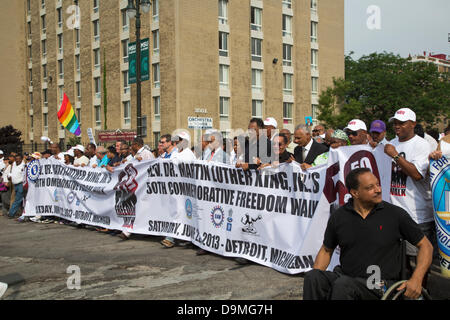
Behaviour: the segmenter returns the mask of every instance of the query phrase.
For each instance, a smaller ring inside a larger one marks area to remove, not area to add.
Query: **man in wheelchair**
[[[369,169],[361,168],[352,171],[347,175],[345,183],[352,197],[349,201],[330,216],[324,236],[323,244],[316,258],[313,269],[305,274],[303,300],[359,300],[380,299],[383,295],[387,288],[401,279],[402,239],[414,244],[418,248],[417,265],[411,277],[396,290],[405,290],[404,296],[411,299],[416,299],[421,295],[423,279],[431,264],[433,248],[430,242],[405,210],[382,200],[381,189],[378,179]],[[340,249],[340,265],[332,271],[326,271],[329,264],[334,250],[338,245]],[[374,270],[379,272],[378,286],[374,285],[373,279],[377,274]]]

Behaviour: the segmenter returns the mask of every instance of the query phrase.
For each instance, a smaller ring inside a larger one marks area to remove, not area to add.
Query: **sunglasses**
[[[315,129],[313,130],[311,131],[313,132],[320,132],[320,130]]]
[[[358,132],[356,131],[347,130],[346,132],[347,136],[357,136],[358,134]]]

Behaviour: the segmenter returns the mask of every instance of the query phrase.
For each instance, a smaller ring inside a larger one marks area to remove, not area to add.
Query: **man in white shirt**
[[[54,159],[60,161],[63,165],[65,162],[64,157],[64,153],[62,153],[60,148],[59,144],[55,143],[53,143],[50,145],[50,149],[52,153],[52,155],[50,158],[50,159]]]
[[[358,119],[352,119],[344,129],[350,141],[351,145],[359,145],[368,144],[367,126],[364,122]]]
[[[81,145],[76,145],[76,146],[72,148],[74,152],[75,157],[74,164],[75,167],[80,167],[78,166],[84,167],[89,165],[89,159],[84,155],[85,151],[84,147]]]
[[[24,193],[23,187],[24,175],[25,165],[22,155],[18,155],[15,157],[15,161],[12,166],[11,172],[9,175],[10,179],[15,191],[15,198],[14,202],[10,208],[8,217],[12,219],[16,215],[22,204],[23,198],[23,191]]]
[[[207,158],[203,159],[209,162],[216,162],[228,164],[230,163],[230,159],[228,155],[223,149],[223,145],[222,136],[220,132],[216,131],[210,134],[210,142],[208,146],[208,148],[210,151]]]
[[[395,132],[397,137],[389,142],[385,147],[385,153],[393,159],[391,185],[391,199],[392,203],[405,209],[419,226],[433,245],[435,251],[433,255],[437,256],[437,244],[433,210],[432,206],[430,182],[430,177],[428,172],[429,164],[428,156],[431,151],[429,143],[424,139],[418,136],[414,132],[414,128],[416,124],[416,115],[410,108],[402,108],[395,113],[394,117],[390,118],[389,122],[393,122]],[[411,256],[416,255],[417,251],[414,246],[407,244],[407,254]]]
[[[93,143],[89,143],[87,146],[85,155],[89,158],[89,167],[93,167],[94,163],[96,166],[98,163],[98,159],[96,155],[96,150],[97,146]]]
[[[161,136],[159,143],[160,146],[163,151],[163,154],[159,157],[165,159],[170,159],[172,156],[178,152],[178,150],[175,145],[170,134],[164,134],[166,135]]]
[[[271,142],[272,141],[277,132],[277,122],[273,117],[269,117],[264,120],[264,129],[265,129],[267,133],[267,136]]]
[[[319,143],[312,139],[310,126],[302,125],[298,125],[295,130],[294,135],[294,140],[298,145],[294,150],[294,160],[300,164],[303,170],[310,167],[306,165],[311,165],[318,156],[328,151],[328,148],[323,144]]]
[[[144,143],[142,138],[136,137],[133,141],[131,147],[136,154],[135,153],[134,159],[139,160],[137,161],[147,160],[151,160],[155,159],[155,158],[152,152],[144,147]]]
[[[172,139],[176,144],[178,151],[178,153],[176,154],[171,158],[180,162],[188,162],[196,160],[196,158],[194,154],[190,148],[190,134],[184,131],[182,131],[177,134]]]
[[[4,163],[5,167],[3,171],[3,174],[0,174],[0,181],[4,184],[7,189],[6,191],[0,192],[1,196],[2,206],[2,212],[5,216],[9,213],[11,196],[12,186],[10,182],[10,178],[9,178],[14,160],[13,156],[8,158],[4,158],[2,162]]]

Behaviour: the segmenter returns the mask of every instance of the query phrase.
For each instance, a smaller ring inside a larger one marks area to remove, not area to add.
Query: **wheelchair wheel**
[[[402,296],[406,290],[404,289],[399,291],[395,290],[402,285],[407,280],[403,280],[396,283],[389,288],[385,293],[381,299],[382,300],[397,300],[406,299]],[[432,299],[427,290],[423,288],[422,289],[422,293],[420,297],[416,300],[432,300]]]

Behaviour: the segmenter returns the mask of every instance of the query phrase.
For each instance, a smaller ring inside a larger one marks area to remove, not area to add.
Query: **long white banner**
[[[42,160],[31,163],[28,167],[29,185],[25,210],[27,216],[57,216],[71,221],[141,234],[167,236],[190,241],[201,248],[224,256],[241,257],[286,273],[293,274],[310,270],[323,239],[323,235],[333,203],[345,200],[346,189],[341,186],[345,174],[356,167],[370,167],[381,179],[384,195],[389,197],[390,161],[381,150],[376,149],[372,152],[370,146],[344,147],[330,152],[328,165],[302,171],[297,163],[283,164],[276,168],[269,168],[259,171],[244,171],[228,165],[198,161],[187,163],[161,159],[123,164],[112,173],[100,168],[78,168],[62,165],[58,161]]]

